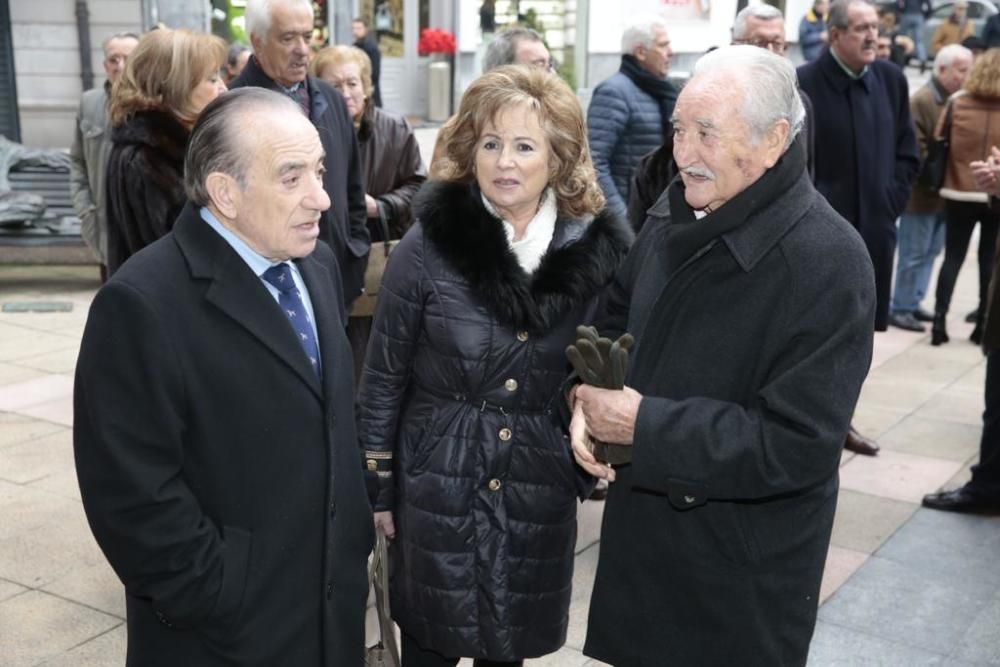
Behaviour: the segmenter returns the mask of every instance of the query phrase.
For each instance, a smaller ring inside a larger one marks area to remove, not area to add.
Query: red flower
[[[454,55],[456,51],[456,45],[454,36],[448,31],[441,29],[433,29],[429,28],[422,31],[418,44],[418,54],[422,56],[436,53],[440,53],[450,55]]]

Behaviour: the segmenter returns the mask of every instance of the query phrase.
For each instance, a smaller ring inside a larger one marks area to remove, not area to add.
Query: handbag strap
[[[378,216],[380,228],[383,238],[383,246],[386,259],[389,257],[391,251],[389,227],[388,226],[387,216],[385,212],[385,206],[380,200],[377,203]]]
[[[388,553],[386,537],[379,527],[369,575],[369,584],[374,587],[376,611],[379,625],[380,641],[387,651],[395,666],[400,667],[400,656],[390,610],[388,572]]]

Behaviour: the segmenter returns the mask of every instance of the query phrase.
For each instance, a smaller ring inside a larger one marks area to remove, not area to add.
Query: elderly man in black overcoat
[[[326,244],[317,244],[320,215],[330,204],[321,182],[323,151],[317,132],[293,102],[273,92],[252,88],[226,93],[206,108],[193,131],[185,164],[185,188],[190,199],[170,234],[138,253],[97,293],[88,318],[79,357],[74,397],[74,448],[83,504],[95,538],[125,587],[128,636],[127,665],[361,665],[364,652],[364,618],[367,589],[366,561],[374,535],[353,420],[352,355],[345,335],[337,263]]]
[[[619,667],[646,665],[804,665],[815,623],[821,582],[836,506],[842,443],[871,358],[875,299],[872,266],[861,238],[810,184],[803,151],[790,148],[805,118],[793,66],[784,58],[754,46],[729,46],[703,56],[678,100],[673,117],[674,154],[680,173],[657,202],[610,291],[605,331],[629,331],[637,338],[624,390],[614,391],[582,385],[575,388],[571,439],[577,461],[596,476],[613,479],[604,514],[599,558],[584,653]],[[597,463],[585,443],[590,437],[631,448],[631,463],[611,468]]]
[[[867,246],[875,269],[877,300],[874,330],[883,331],[887,329],[896,236],[896,220],[905,207],[920,164],[914,128],[910,112],[907,80],[900,68],[887,61],[876,59],[878,19],[875,7],[865,0],[836,0],[831,6],[827,21],[831,44],[818,59],[797,68],[800,86],[813,102],[815,128],[815,186],[833,207],[859,231]]]
[[[321,217],[321,237],[333,250],[341,270],[345,304],[348,308],[362,291],[370,243],[360,154],[352,122],[342,95],[326,83],[307,75],[309,51],[313,28],[313,3],[309,0],[248,0],[246,4],[246,26],[254,52],[240,76],[230,83],[229,89],[253,86],[284,93],[300,104],[319,132],[326,156],[324,186],[333,204]]]

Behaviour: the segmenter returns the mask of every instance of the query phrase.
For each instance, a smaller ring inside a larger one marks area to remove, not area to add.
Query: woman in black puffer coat
[[[385,273],[359,394],[359,429],[369,469],[378,471],[381,484],[375,521],[393,540],[392,611],[403,632],[403,666],[455,665],[460,657],[511,664],[558,650],[566,638],[576,530],[576,503],[589,491],[591,479],[575,465],[555,413],[568,370],[564,348],[575,340],[575,326],[591,321],[599,295],[626,252],[631,236],[627,223],[606,213],[589,157],[582,114],[575,96],[558,77],[524,67],[510,66],[491,71],[473,83],[463,97],[456,127],[446,146],[446,180],[427,183],[413,205],[417,221],[394,252]]]

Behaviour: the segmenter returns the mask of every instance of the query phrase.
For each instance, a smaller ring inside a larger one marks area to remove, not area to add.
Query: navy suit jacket
[[[817,60],[798,67],[799,86],[813,101],[815,132],[815,187],[841,215],[859,231],[869,250],[875,268],[878,303],[875,327],[883,331],[887,321],[896,233],[895,220],[904,209],[920,165],[919,156],[909,105],[908,85],[903,72],[889,61],[877,60],[869,65],[869,71],[859,80],[852,80],[834,59],[830,49],[826,49]]]

